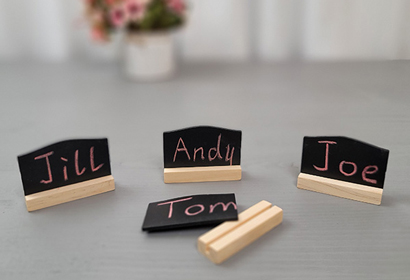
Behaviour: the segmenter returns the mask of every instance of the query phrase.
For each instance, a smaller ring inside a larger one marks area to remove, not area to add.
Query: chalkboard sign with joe
[[[199,126],[167,132],[164,132],[163,136],[164,166],[164,179],[165,183],[191,182],[216,181],[237,180],[241,180],[241,168],[240,164],[241,150],[241,141],[242,135],[241,131],[208,126]]]
[[[150,203],[148,207],[142,228],[145,231],[154,231],[203,226],[216,225],[225,221],[237,220],[238,218],[235,196],[232,192],[228,194],[216,194],[194,195]]]
[[[382,195],[388,159],[389,151],[360,141],[345,137],[304,137],[301,168],[301,172],[298,178],[298,188],[306,189],[360,201],[376,204],[380,204]]]
[[[70,201],[108,191],[115,189],[114,179],[111,174],[109,151],[108,150],[108,139],[91,139],[69,140],[59,142],[17,157],[28,210],[31,211]]]

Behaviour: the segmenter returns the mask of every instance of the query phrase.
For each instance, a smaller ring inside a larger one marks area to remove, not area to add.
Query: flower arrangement
[[[94,40],[99,41],[108,41],[112,32],[120,29],[124,29],[129,32],[163,31],[180,26],[184,23],[186,6],[183,0],[85,0],[86,10],[86,16],[91,26],[91,35]]]

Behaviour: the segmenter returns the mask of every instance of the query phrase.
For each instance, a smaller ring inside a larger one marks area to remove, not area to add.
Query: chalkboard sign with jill
[[[26,204],[29,211],[35,210],[104,192],[115,189],[115,185],[111,173],[109,152],[108,149],[108,141],[105,137],[104,139],[90,139],[68,140],[55,143],[26,154],[17,157],[26,200]]]
[[[199,126],[174,131],[164,132],[163,136],[164,166],[164,180],[166,183],[189,182],[217,181],[236,180],[241,180],[241,168],[240,164],[242,131],[206,126]]]
[[[298,188],[306,189],[375,204],[380,204],[384,183],[387,166],[389,151],[385,149],[353,139],[346,137],[322,136],[324,137],[304,137],[301,168],[301,172],[298,179]]]

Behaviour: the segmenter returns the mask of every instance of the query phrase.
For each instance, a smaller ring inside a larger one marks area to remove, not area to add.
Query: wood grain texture
[[[281,223],[283,219],[283,210],[276,206],[270,207],[273,205],[266,201],[262,201],[239,214],[238,221],[226,222],[206,233],[198,238],[198,250],[209,259],[218,265],[253,242],[261,236]]]
[[[222,181],[228,181],[241,180],[242,171],[240,165],[235,165],[231,166],[214,166],[204,167],[170,168],[164,168],[164,183],[174,183],[197,182]]]
[[[95,195],[106,192],[111,191],[115,189],[115,184],[114,179],[112,175],[102,177],[70,185],[41,192],[25,196],[27,209],[29,211],[33,211],[56,205],[75,200]]]
[[[308,190],[340,197],[372,204],[379,205],[381,204],[383,189],[337,180],[313,175],[302,173],[300,173],[298,177],[297,188]]]
[[[272,204],[269,202],[263,200],[242,212],[238,216],[238,221],[229,221],[225,222],[199,237],[198,240],[198,249],[201,253],[206,254],[207,246],[228,232],[233,230],[248,221],[252,218],[264,211],[271,208]]]

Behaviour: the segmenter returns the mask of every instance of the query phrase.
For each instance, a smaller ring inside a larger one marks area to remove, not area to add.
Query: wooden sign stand
[[[343,198],[364,202],[377,205],[381,204],[383,189],[347,182],[309,174],[300,173],[298,177],[297,187],[300,189],[303,189],[317,192],[331,195]]]
[[[360,141],[346,137],[340,136],[327,136],[311,137],[305,136],[303,142],[303,146],[301,168],[297,183],[298,188],[372,204],[377,205],[381,204],[384,183],[389,151],[385,149]]]
[[[115,190],[115,184],[114,179],[112,175],[106,176],[77,183],[36,193],[25,196],[27,210],[31,212],[37,210],[71,201],[91,196],[110,191]]]
[[[205,256],[215,264],[219,264],[238,252],[281,223],[283,218],[283,210],[276,206],[272,206],[272,204],[266,201],[261,201],[238,215],[238,220],[225,222],[208,232],[198,238],[198,250]]]
[[[241,180],[242,171],[240,165],[235,165],[231,166],[216,166],[194,167],[168,168],[164,168],[164,183],[174,183],[197,182],[222,181],[226,181]]]
[[[114,179],[111,173],[110,161],[108,145],[108,139],[103,138],[99,139],[81,139],[67,140],[55,143],[18,157],[18,162],[24,190],[26,205],[28,211],[33,211],[63,203],[110,191],[115,189]]]

